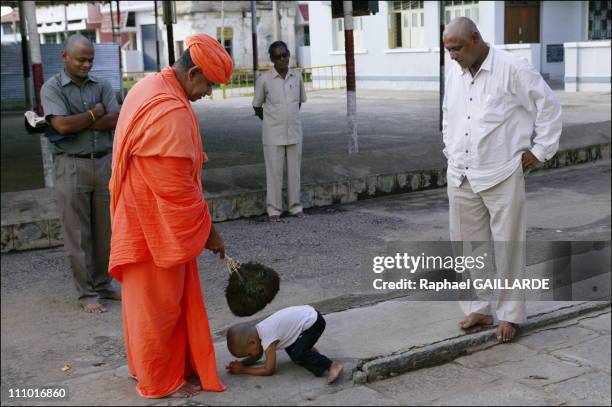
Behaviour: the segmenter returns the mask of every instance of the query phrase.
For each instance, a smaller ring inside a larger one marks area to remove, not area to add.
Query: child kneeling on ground
[[[234,325],[227,331],[227,343],[230,353],[236,357],[247,358],[243,360],[231,362],[226,368],[231,374],[247,374],[261,376],[269,376],[274,374],[276,366],[276,351],[284,348],[292,361],[302,366],[318,377],[328,370],[327,384],[333,383],[341,373],[343,366],[318,353],[314,345],[324,331],[326,323],[322,315],[310,305],[288,307],[276,312],[256,325],[245,323]],[[265,351],[266,358],[264,366],[252,367],[262,356]]]

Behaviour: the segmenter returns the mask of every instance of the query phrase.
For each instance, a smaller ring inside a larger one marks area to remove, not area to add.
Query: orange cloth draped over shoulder
[[[194,373],[198,376],[205,391],[223,391],[225,387],[218,378],[214,349],[202,293],[196,258],[205,247],[211,228],[210,212],[202,194],[201,171],[204,158],[198,122],[187,97],[172,68],[164,68],[162,72],[144,78],[131,89],[122,107],[115,133],[112,176],[110,181],[112,232],[109,271],[122,285],[122,307],[128,366],[131,374],[138,382],[136,388],[141,396],[149,398],[166,397],[185,385],[185,378]]]

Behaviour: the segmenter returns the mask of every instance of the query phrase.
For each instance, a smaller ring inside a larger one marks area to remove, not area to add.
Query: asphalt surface
[[[383,91],[362,89],[357,92],[357,121],[360,155],[367,160],[373,151],[398,150],[407,150],[406,159],[416,168],[431,168],[445,164],[442,152],[442,141],[439,130],[439,93],[431,91]],[[210,170],[232,167],[243,167],[263,163],[263,152],[261,142],[261,122],[254,114],[251,104],[251,98],[240,97],[227,99],[201,100],[192,105],[200,121],[200,131],[209,159],[206,168]],[[346,90],[310,92],[308,101],[302,106],[302,116],[304,140],[303,147],[303,165],[307,166],[308,161],[327,156],[333,164],[335,157],[347,155]],[[1,129],[1,192],[19,191],[44,187],[40,150],[40,142],[37,135],[29,135],[25,132],[22,113],[2,112]],[[610,142],[610,93],[594,92],[580,92],[570,93],[554,91],[563,106],[564,133],[561,142],[561,148]],[[223,190],[223,185],[215,187],[215,183],[223,183],[223,178],[211,177],[204,178],[210,188]]]

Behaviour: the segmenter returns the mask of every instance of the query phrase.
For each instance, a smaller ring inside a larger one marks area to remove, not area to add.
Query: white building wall
[[[65,27],[64,23],[65,19],[65,13],[63,4],[56,6],[38,7],[36,14],[38,24],[43,24],[38,29],[39,34],[65,31]],[[75,4],[69,4],[66,11],[67,20],[83,20],[83,23],[76,23],[68,24],[68,30],[76,30],[85,29],[85,23],[88,17],[88,8],[86,3],[77,3]]]
[[[379,1],[379,12],[375,15],[362,17],[364,34],[364,49],[355,50],[355,61],[357,86],[363,88],[424,89],[437,89],[439,78],[438,36],[439,28],[437,23],[430,23],[437,20],[438,12],[437,2],[425,2],[425,30],[424,37],[426,46],[422,48],[403,48],[389,49],[387,28],[388,20],[388,3],[384,1]],[[331,6],[328,2],[313,1],[309,3],[311,47],[311,58],[313,66],[346,64],[344,51],[334,51],[332,43],[332,29]]]
[[[439,2],[424,1],[425,20],[424,47],[416,49],[388,49],[388,1],[379,1],[379,11],[376,15],[363,17],[364,43],[365,49],[355,51],[356,74],[358,87],[367,88],[420,89],[438,89],[439,53],[438,45],[439,33]],[[480,1],[479,6],[479,29],[484,40],[495,47],[525,58],[539,71],[553,79],[571,78],[573,74],[569,74],[563,62],[549,63],[546,58],[546,45],[585,40],[588,20],[588,3],[581,1],[543,1],[540,13],[540,43],[532,44],[504,44],[505,24],[505,3],[501,1]],[[333,51],[331,8],[330,2],[322,1],[311,1],[309,5],[311,34],[311,57],[313,66],[345,64],[344,51]],[[592,63],[597,65],[600,60],[609,61],[610,51],[598,46],[592,49],[580,51],[580,66],[592,58]],[[586,84],[590,81],[601,81],[605,74],[608,64],[602,71],[590,74],[600,79],[587,79],[579,88],[584,89],[597,86]],[[445,54],[445,65],[446,71],[455,63]],[[593,55],[600,54],[599,60]]]
[[[553,79],[562,80],[565,74],[564,62],[559,62],[551,63],[547,62],[547,45],[552,44],[562,44],[565,42],[576,42],[584,39],[583,26],[582,20],[588,18],[584,14],[584,2],[580,1],[544,1],[540,3],[541,5],[540,14],[541,18],[540,29],[541,53],[541,72]]]
[[[146,25],[151,25],[155,24],[155,17],[153,7],[149,10],[135,11],[135,19],[137,43],[138,52],[140,56],[140,62],[138,66],[143,68],[139,70],[135,70],[135,72],[144,70],[144,52],[141,26]],[[160,29],[158,40],[159,38],[160,58],[160,66],[165,67],[168,59],[166,42],[164,33],[161,29],[163,25],[161,14],[160,12],[158,24]]]
[[[244,13],[240,11],[224,11],[224,26],[233,28],[232,52],[235,68],[251,69],[253,64],[252,59],[252,39],[251,16],[250,11]],[[222,24],[220,12],[196,12],[188,14],[177,14],[178,23],[173,26],[174,41],[183,41],[187,36],[198,33],[208,34],[216,38],[217,30]],[[269,45],[274,42],[272,28],[272,10],[257,9],[257,35],[258,63],[259,67],[272,66],[268,52]],[[281,38],[287,45],[291,53],[291,65],[296,67],[298,51],[296,44],[295,23],[295,7],[279,7],[279,30]],[[166,38],[165,24],[161,27],[164,38]],[[167,47],[163,50],[167,57]]]
[[[564,43],[565,55],[565,90],[570,92],[579,91],[594,91],[611,92],[611,40],[605,41],[594,41],[570,43]]]
[[[13,25],[12,21],[11,23],[11,27],[15,26],[14,27],[14,33],[8,34],[4,34],[4,30],[1,26],[0,28],[0,43],[5,44],[9,44],[14,43],[21,42],[21,36],[19,30],[20,30],[20,26],[18,21],[15,21],[17,22]]]
[[[500,44],[504,44],[504,29],[505,7],[503,1],[479,1],[479,22],[478,27],[485,42],[489,43],[493,45]]]

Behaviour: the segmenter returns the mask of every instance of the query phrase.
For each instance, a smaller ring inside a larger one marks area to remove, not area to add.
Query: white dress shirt
[[[254,107],[263,107],[263,117],[262,136],[264,145],[290,145],[302,142],[302,127],[300,117],[300,104],[306,102],[306,94],[301,74],[293,69],[289,69],[284,80],[280,74],[273,68],[263,73],[257,78],[253,103]]]
[[[448,160],[447,183],[459,187],[466,176],[475,193],[491,188],[509,177],[521,164],[522,154],[529,149],[540,162],[551,159],[557,152],[562,128],[561,107],[554,94],[538,72],[524,59],[491,47],[479,70],[473,77],[468,69],[464,70],[457,64],[450,69],[446,83],[443,104],[443,129],[444,153]]]

